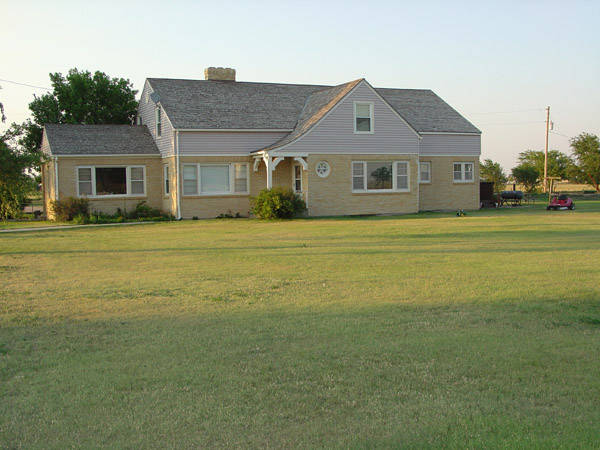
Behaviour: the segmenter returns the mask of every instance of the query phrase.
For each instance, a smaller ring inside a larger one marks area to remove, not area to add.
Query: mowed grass
[[[598,447],[600,433],[600,202],[578,202],[576,211],[546,212],[541,204],[534,208],[474,212],[462,218],[449,214],[423,214],[400,217],[313,219],[269,223],[253,220],[218,220],[0,234],[0,447],[19,448],[111,447],[470,447]]]

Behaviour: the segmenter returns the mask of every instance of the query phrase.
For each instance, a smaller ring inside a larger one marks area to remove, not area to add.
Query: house
[[[375,88],[364,78],[335,86],[245,82],[235,81],[234,69],[208,68],[204,80],[147,78],[141,96],[136,125],[45,125],[42,148],[50,158],[43,168],[45,206],[48,210],[49,201],[71,196],[89,198],[92,209],[111,213],[117,208],[132,209],[140,200],[180,218],[210,218],[226,212],[248,214],[251,197],[266,187],[281,186],[292,188],[305,199],[309,216],[410,213],[427,210],[475,209],[479,207],[479,179],[480,131],[430,90]]]

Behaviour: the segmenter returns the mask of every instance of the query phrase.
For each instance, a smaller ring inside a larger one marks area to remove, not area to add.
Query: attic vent
[[[205,80],[210,80],[231,81],[235,81],[236,73],[235,69],[231,68],[214,67],[210,67],[205,69],[204,73],[205,77]]]

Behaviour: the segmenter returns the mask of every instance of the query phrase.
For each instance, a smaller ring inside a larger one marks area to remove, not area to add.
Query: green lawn
[[[252,220],[218,220],[0,234],[0,447],[19,448],[118,447],[415,447],[440,446],[465,448],[598,447],[600,433],[600,202],[578,202],[576,211],[546,212],[541,204],[534,208],[479,211],[462,218],[449,214],[421,214],[413,216],[301,220],[271,223]]]

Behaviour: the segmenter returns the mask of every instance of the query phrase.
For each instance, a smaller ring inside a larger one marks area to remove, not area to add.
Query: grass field
[[[0,448],[121,447],[429,447],[598,447],[600,436],[600,202],[579,202],[577,211],[546,212],[542,207],[474,212],[461,219],[450,214],[421,214],[412,216],[297,220],[271,223],[252,220],[218,220],[4,234],[0,238]]]

